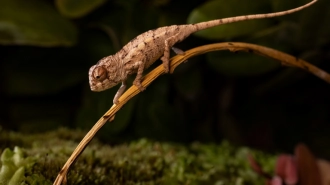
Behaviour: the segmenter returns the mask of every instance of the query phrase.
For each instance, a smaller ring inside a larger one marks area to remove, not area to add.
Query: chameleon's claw
[[[146,88],[142,86],[141,86],[139,87],[138,87],[140,91],[141,92],[145,90]]]
[[[147,87],[143,87],[141,83],[142,82],[138,80],[134,80],[133,85],[135,85],[140,91],[141,92],[145,90],[146,88]]]
[[[164,71],[165,73],[169,73],[169,67],[167,66],[166,68],[164,65]]]
[[[116,97],[113,99],[113,104],[114,104],[118,105],[119,103],[119,99],[118,101],[119,97],[114,96]]]

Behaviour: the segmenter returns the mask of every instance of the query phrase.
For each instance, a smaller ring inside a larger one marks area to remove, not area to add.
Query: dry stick
[[[184,55],[177,55],[171,59],[170,73],[174,73],[173,72],[177,66],[185,61],[189,58],[206,53],[213,51],[222,50],[229,50],[233,52],[242,51],[253,53],[275,59],[280,61],[284,65],[297,67],[308,71],[322,79],[330,84],[330,75],[324,71],[309,63],[305,61],[292,56],[282,52],[269,48],[257,45],[245,43],[233,42],[226,42],[224,43],[220,43],[201,46],[190,50],[186,51]],[[113,105],[98,121],[90,130],[85,136],[76,148],[59,173],[53,185],[61,185],[62,181],[66,184],[66,176],[70,167],[82,152],[88,144],[93,138],[97,132],[108,120],[111,121],[113,120],[116,112],[129,100],[140,92],[136,86],[131,86],[119,99],[118,105]],[[143,87],[146,87],[159,76],[164,73],[163,65],[160,65],[145,76],[142,83]]]

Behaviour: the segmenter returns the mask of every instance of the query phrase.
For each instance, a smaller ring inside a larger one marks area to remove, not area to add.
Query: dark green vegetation
[[[225,141],[221,145],[194,143],[188,146],[184,146],[179,144],[156,142],[145,139],[140,139],[138,141],[111,147],[94,140],[83,153],[73,167],[68,176],[68,184],[92,185],[107,184],[166,184],[170,185],[175,184],[201,184],[205,185],[210,184],[249,184],[254,185],[263,184],[264,180],[257,176],[250,167],[247,160],[247,155],[252,154],[257,157],[268,172],[272,172],[274,157],[262,153],[245,147],[235,147]],[[82,131],[70,131],[62,128],[58,131],[35,135],[24,135],[11,132],[0,132],[0,148],[9,147],[2,151],[0,166],[0,184],[11,185],[21,184],[21,180],[25,180],[25,184],[37,184],[44,185],[51,184],[60,168],[83,135]],[[13,150],[13,146],[18,146]]]

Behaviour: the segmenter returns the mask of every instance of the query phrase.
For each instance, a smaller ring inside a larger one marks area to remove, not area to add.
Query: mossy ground
[[[159,142],[143,139],[115,146],[110,146],[102,143],[94,139],[88,146],[73,166],[68,175],[68,184],[93,184],[97,185],[106,184],[183,184],[201,184],[205,185],[210,184],[215,184],[219,185],[226,184],[254,184],[252,185],[264,184],[264,180],[255,173],[250,167],[247,160],[247,155],[250,153],[254,155],[262,165],[265,170],[270,172],[273,167],[275,157],[267,154],[244,147],[236,147],[225,141],[218,145],[214,144],[209,144],[193,143],[188,146],[179,144]],[[24,173],[19,178],[23,179],[23,184],[51,184],[66,161],[85,133],[86,132],[63,129],[59,130],[42,134],[25,135],[18,133],[2,131],[0,135],[0,153],[4,153],[6,147],[7,152],[11,151],[13,155],[4,158],[10,161],[14,161],[13,150],[16,145],[23,153],[15,156],[22,161],[28,161],[15,168],[24,167]],[[6,164],[2,161],[0,174],[0,182],[9,182],[11,178],[17,178],[19,177],[8,175],[4,178],[1,174]]]

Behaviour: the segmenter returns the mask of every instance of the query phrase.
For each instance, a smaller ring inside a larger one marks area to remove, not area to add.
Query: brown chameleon
[[[120,96],[122,95],[126,88],[126,80],[129,75],[136,73],[137,74],[133,83],[136,86],[142,91],[146,88],[141,85],[143,71],[161,57],[165,72],[169,73],[169,66],[170,50],[176,43],[180,42],[193,33],[201,30],[220,25],[247,20],[268,18],[286,15],[299,11],[314,4],[317,0],[310,1],[312,2],[296,8],[284,11],[272,13],[239,16],[214,20],[194,24],[178,25],[167,26],[148,31],[139,35],[124,46],[121,50],[114,54],[103,58],[97,62],[97,64],[92,66],[89,71],[89,82],[91,90],[98,92],[111,88],[121,82],[122,84],[115,96],[113,101],[116,105]]]

